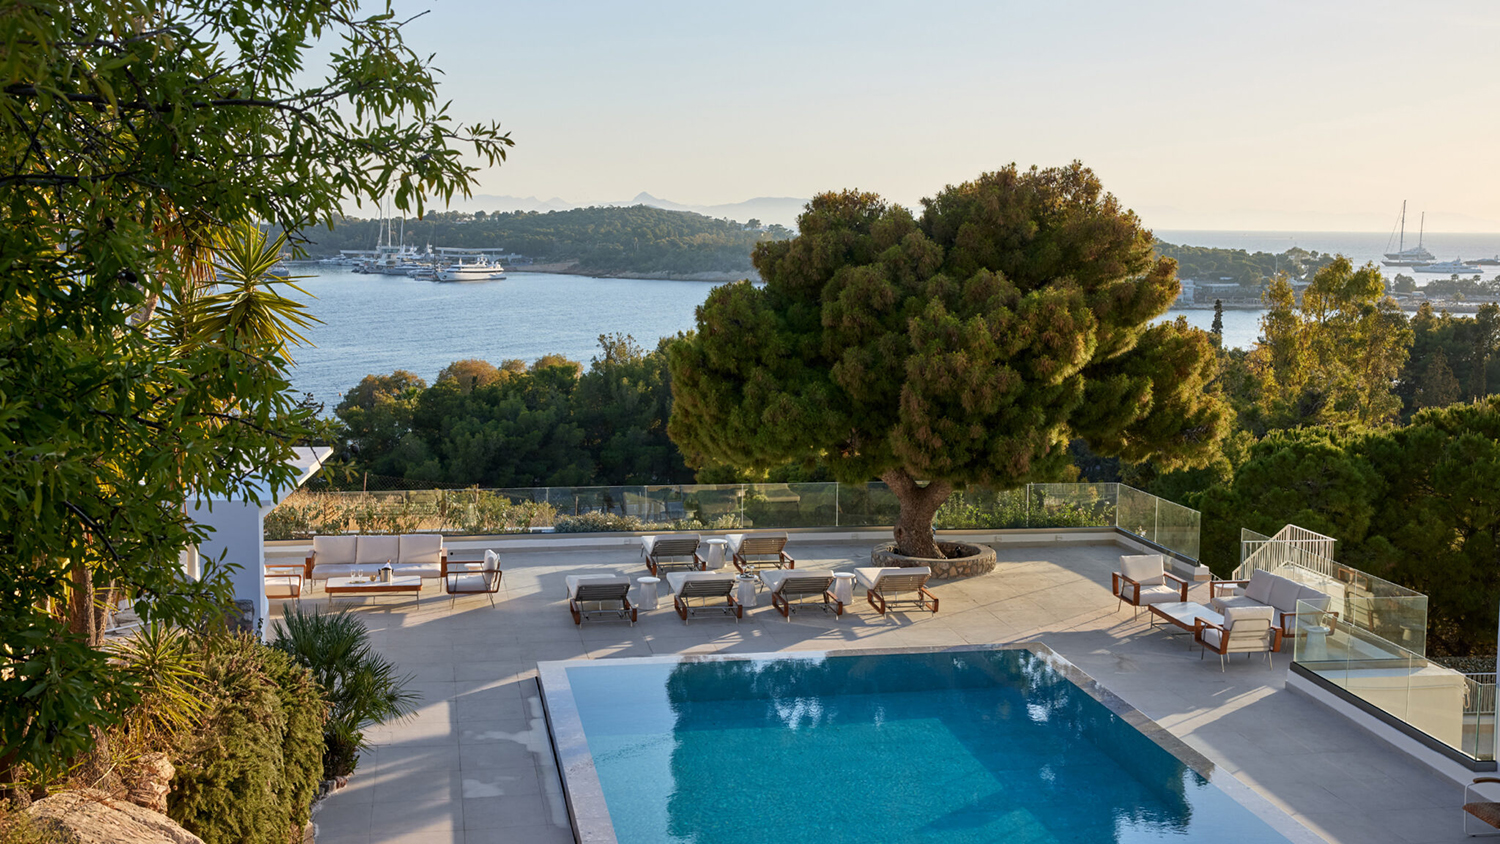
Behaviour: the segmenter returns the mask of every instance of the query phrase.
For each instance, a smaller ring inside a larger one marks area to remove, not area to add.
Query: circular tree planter
[[[993,571],[997,560],[995,550],[988,546],[969,543],[940,541],[937,546],[947,556],[942,559],[933,559],[907,556],[896,553],[894,541],[875,546],[871,552],[871,564],[878,567],[930,567],[933,579],[950,579],[980,575]]]

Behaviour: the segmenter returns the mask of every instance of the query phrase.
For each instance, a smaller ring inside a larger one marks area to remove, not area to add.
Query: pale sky
[[[681,203],[711,205],[765,196],[807,197],[824,190],[860,188],[905,204],[1010,162],[1048,166],[1080,159],[1153,228],[1387,231],[1408,199],[1412,218],[1425,209],[1429,231],[1500,231],[1500,164],[1500,4],[1496,0],[1425,2],[1040,2],[661,3],[545,2],[503,4],[470,0],[395,0],[402,15],[432,9],[408,29],[409,41],[445,71],[441,92],[462,119],[500,119],[517,142],[508,164],[480,175],[479,193],[597,202],[622,201],[642,191]]]

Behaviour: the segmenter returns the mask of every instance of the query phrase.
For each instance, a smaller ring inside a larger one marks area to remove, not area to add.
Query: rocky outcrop
[[[37,826],[51,831],[68,844],[203,844],[202,839],[185,830],[165,815],[123,800],[115,799],[101,791],[81,790],[63,792],[33,803],[27,810]]]
[[[943,541],[938,543],[939,550],[945,555],[944,560],[904,556],[895,552],[895,543],[886,543],[873,547],[871,554],[871,565],[879,567],[930,567],[933,579],[947,579],[976,576],[990,572],[995,568],[997,559],[995,550],[990,546],[967,543]]]

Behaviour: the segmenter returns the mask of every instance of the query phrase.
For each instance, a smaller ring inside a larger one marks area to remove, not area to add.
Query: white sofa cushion
[[[357,536],[313,536],[313,550],[315,557],[315,565],[330,564],[352,564],[356,561]]]
[[[1277,578],[1264,570],[1257,569],[1252,572],[1251,577],[1242,594],[1257,603],[1269,605],[1272,586]]]
[[[439,534],[406,534],[399,537],[399,561],[403,564],[440,564],[443,547],[443,537]]]
[[[1124,577],[1137,582],[1143,586],[1161,584],[1165,582],[1164,573],[1165,564],[1162,555],[1121,555],[1120,560],[1120,572]]]
[[[1295,612],[1295,604],[1298,596],[1301,592],[1302,586],[1297,582],[1278,576],[1272,586],[1270,594],[1270,600],[1266,602],[1276,609],[1288,613]]]
[[[1331,601],[1330,596],[1319,590],[1305,585],[1297,596],[1297,602],[1305,602],[1311,605],[1310,610],[1323,611],[1327,610]],[[1294,605],[1290,612],[1298,612],[1298,608]]]
[[[438,563],[426,564],[392,563],[393,575],[400,576],[416,576],[430,579],[442,577],[442,566]]]
[[[333,563],[327,564],[319,563],[314,566],[312,574],[312,580],[327,580],[334,577],[348,577],[354,575],[357,570],[365,574],[370,575],[374,574],[374,569],[368,566],[358,567],[351,563]]]
[[[382,565],[387,562],[395,562],[399,556],[399,536],[358,536],[357,554],[354,562],[361,565]]]
[[[1245,595],[1237,595],[1235,596],[1222,596],[1213,598],[1210,603],[1212,608],[1222,614],[1229,608],[1240,607],[1263,607],[1264,605]]]

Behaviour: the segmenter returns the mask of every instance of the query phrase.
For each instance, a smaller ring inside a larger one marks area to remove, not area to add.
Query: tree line
[[[429,245],[472,248],[502,248],[545,263],[577,261],[577,269],[603,274],[623,272],[683,274],[709,272],[752,273],[750,254],[756,243],[791,236],[788,230],[778,225],[762,226],[754,220],[744,223],[640,205],[629,207],[594,207],[548,212],[525,211],[492,213],[439,212],[391,224],[406,244],[422,249]],[[343,218],[327,229],[312,236],[307,248],[312,255],[336,255],[340,249],[371,249],[387,235],[387,220]]]

